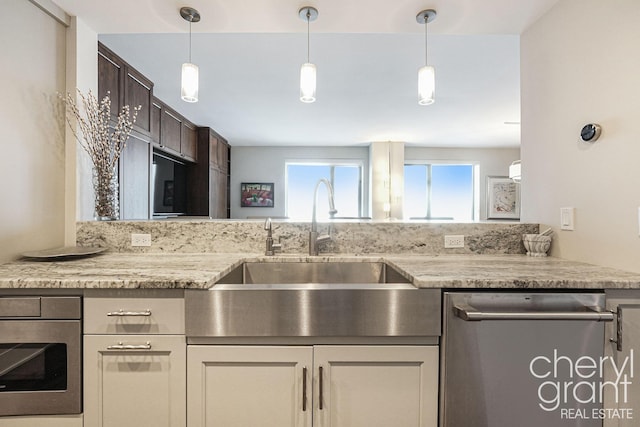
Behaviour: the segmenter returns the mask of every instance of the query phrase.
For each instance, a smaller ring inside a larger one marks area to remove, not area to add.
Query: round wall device
[[[592,143],[596,141],[599,137],[601,133],[601,129],[600,125],[596,124],[587,124],[582,128],[581,133],[581,139],[586,142]]]

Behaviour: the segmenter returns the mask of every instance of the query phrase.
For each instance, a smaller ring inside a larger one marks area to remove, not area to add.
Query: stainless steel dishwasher
[[[600,389],[603,383],[602,364],[611,362],[603,358],[604,340],[604,322],[613,320],[613,314],[604,310],[605,297],[603,293],[445,292],[443,309],[444,314],[441,367],[441,391],[440,426],[445,427],[594,427],[603,425]]]

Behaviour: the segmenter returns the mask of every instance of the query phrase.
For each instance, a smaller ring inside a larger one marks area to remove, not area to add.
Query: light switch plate
[[[563,208],[560,208],[560,230],[574,230],[575,214],[575,209],[572,207],[567,207]]]

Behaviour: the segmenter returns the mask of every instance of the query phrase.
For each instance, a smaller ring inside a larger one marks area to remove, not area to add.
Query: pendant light
[[[316,98],[316,65],[310,62],[309,57],[310,45],[309,47],[310,22],[315,21],[318,16],[318,9],[308,6],[307,6],[300,9],[298,13],[300,18],[307,22],[307,63],[302,64],[300,72],[300,101],[307,103],[315,102]]]
[[[187,102],[194,103],[198,101],[199,73],[199,67],[191,62],[191,36],[192,38],[191,24],[200,21],[200,14],[196,9],[189,7],[182,7],[180,10],[180,14],[182,18],[189,22],[189,62],[184,63],[182,64],[181,87],[181,99]]]
[[[419,97],[418,101],[419,105],[429,105],[435,102],[435,71],[434,67],[428,65],[427,54],[427,23],[432,22],[436,17],[436,11],[432,9],[420,11],[416,17],[417,23],[424,24],[425,30],[425,66],[419,68],[418,73],[418,93]]]

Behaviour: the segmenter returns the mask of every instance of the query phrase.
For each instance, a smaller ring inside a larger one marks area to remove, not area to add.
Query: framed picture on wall
[[[520,186],[508,177],[504,176],[487,176],[487,219],[512,219],[516,220],[520,218]]]
[[[274,183],[241,183],[241,207],[274,207]]]

